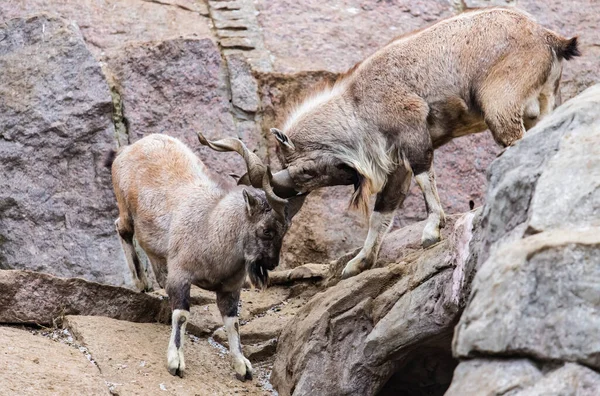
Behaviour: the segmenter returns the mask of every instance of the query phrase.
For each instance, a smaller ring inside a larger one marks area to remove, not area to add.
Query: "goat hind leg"
[[[415,178],[424,196],[428,213],[428,217],[422,236],[422,246],[426,248],[440,241],[441,237],[440,229],[445,226],[445,215],[441,205],[436,185],[433,167],[430,167],[430,169],[424,172],[417,174]]]
[[[342,272],[342,278],[345,279],[356,275],[367,269],[370,269],[376,261],[379,250],[384,237],[391,225],[394,215],[396,209],[401,206],[407,194],[410,184],[412,173],[408,166],[402,166],[391,175],[390,175],[387,182],[382,191],[378,193],[374,209],[369,222],[369,231],[363,247],[356,257],[349,261]]]
[[[115,227],[121,243],[122,248],[136,288],[141,291],[149,290],[149,284],[145,270],[142,266],[134,247],[133,241],[134,231],[132,222],[125,220],[120,216],[115,222]]]
[[[235,292],[217,292],[217,305],[222,316],[228,338],[229,348],[232,358],[232,362],[237,378],[241,381],[252,380],[252,366],[249,360],[243,354],[240,340],[238,316],[238,307],[240,292],[239,290]]]
[[[182,377],[185,370],[184,350],[183,350],[186,325],[190,314],[190,283],[178,281],[173,277],[167,280],[167,286],[166,290],[171,303],[172,315],[172,330],[167,352],[167,367],[170,374]]]

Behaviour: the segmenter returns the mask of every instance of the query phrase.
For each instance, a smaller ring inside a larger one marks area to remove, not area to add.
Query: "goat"
[[[133,246],[133,236],[147,254],[160,285],[166,289],[172,309],[172,330],[167,353],[167,367],[170,374],[183,376],[185,365],[183,351],[183,338],[190,311],[190,288],[192,284],[216,292],[217,305],[222,316],[237,377],[241,380],[252,379],[252,366],[242,353],[239,336],[237,315],[240,292],[247,273],[253,286],[262,287],[266,285],[269,271],[278,265],[282,239],[289,227],[291,219],[301,206],[304,197],[295,197],[288,200],[277,197],[270,186],[270,170],[237,139],[225,139],[214,143],[215,149],[235,150],[244,156],[248,170],[255,180],[260,178],[262,190],[243,186],[227,187],[214,180],[201,160],[185,145],[177,139],[161,134],[152,134],[119,151],[112,164],[112,181],[120,215],[115,223],[128,263],[140,288],[147,287],[147,281]],[[199,140],[206,141],[200,133]]]
[[[413,173],[424,196],[429,217],[422,235],[423,248],[440,242],[440,230],[445,224],[445,217],[437,191],[432,163],[434,150],[454,138],[483,131],[488,127],[498,145],[506,147],[516,142],[560,101],[559,88],[563,61],[579,55],[576,37],[567,39],[539,25],[526,14],[511,8],[491,8],[472,11],[444,20],[424,29],[397,38],[351,69],[333,84],[313,94],[291,113],[282,129],[270,129],[278,142],[278,154],[285,168],[273,175],[274,192],[283,197],[328,186],[353,184],[355,188],[350,204],[367,215],[370,195],[377,194],[374,210],[370,218],[368,235],[360,252],[347,264],[342,273],[343,278],[353,276],[371,267],[376,260],[383,237],[389,228],[396,209],[402,205],[408,191]]]

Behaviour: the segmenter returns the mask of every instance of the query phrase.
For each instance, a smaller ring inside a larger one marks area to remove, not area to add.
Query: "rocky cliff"
[[[585,89],[599,81],[600,3],[527,0],[330,1],[248,0],[27,0],[0,2],[0,269],[0,306],[0,366],[1,393],[43,392],[53,387],[57,393],[94,394],[275,394],[274,386],[280,394],[481,395],[599,395],[600,347],[595,336],[599,327],[600,174],[600,87]],[[240,330],[245,352],[257,369],[255,383],[237,383],[225,359],[226,341],[212,294],[194,289],[192,314],[186,337],[190,368],[184,380],[170,376],[164,367],[169,318],[164,292],[141,294],[121,288],[133,286],[113,226],[117,214],[108,170],[102,165],[106,152],[152,133],[168,133],[187,142],[217,174],[238,173],[242,163],[236,155],[218,154],[197,144],[195,132],[201,130],[209,139],[227,135],[241,138],[276,169],[276,149],[267,128],[280,125],[289,107],[315,84],[332,79],[394,37],[474,7],[511,4],[530,12],[544,25],[568,36],[579,35],[583,56],[565,65],[561,89],[563,100],[573,98],[500,156],[488,133],[457,139],[436,152],[435,162],[441,199],[450,218],[442,242],[424,251],[419,244],[426,209],[418,189],[413,188],[384,243],[377,268],[341,282],[338,274],[366,235],[366,223],[347,208],[351,188],[330,188],[311,195],[286,238],[281,270],[272,274],[273,285],[265,292],[243,291]],[[469,200],[481,208],[469,212]]]

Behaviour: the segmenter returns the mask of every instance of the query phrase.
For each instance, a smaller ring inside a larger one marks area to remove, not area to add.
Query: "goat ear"
[[[248,215],[253,215],[258,204],[258,200],[250,193],[245,189],[243,189],[243,194],[246,206],[246,208]]]
[[[295,149],[295,147],[293,143],[289,138],[288,136],[283,133],[283,132],[276,128],[271,128],[270,131],[276,138],[279,142],[281,144],[290,149]]]

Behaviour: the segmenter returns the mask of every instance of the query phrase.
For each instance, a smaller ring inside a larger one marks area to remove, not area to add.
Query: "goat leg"
[[[186,325],[190,314],[190,292],[191,284],[180,281],[176,281],[177,277],[169,277],[167,280],[167,293],[171,302],[172,314],[172,330],[167,353],[167,367],[170,374],[182,377],[185,370],[184,349],[184,342]]]
[[[217,305],[222,316],[225,329],[227,333],[230,352],[232,356],[232,362],[237,378],[241,381],[252,380],[252,366],[248,359],[245,358],[242,351],[239,332],[238,313],[238,306],[240,294],[239,290],[232,292],[217,292]]]

